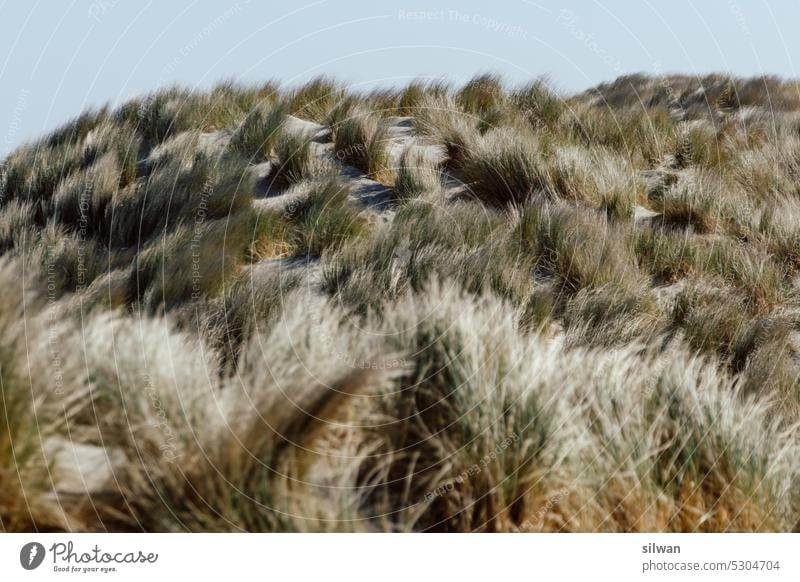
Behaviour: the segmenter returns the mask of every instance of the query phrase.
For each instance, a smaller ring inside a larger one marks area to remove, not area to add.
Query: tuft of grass
[[[104,122],[109,119],[110,113],[107,106],[96,110],[88,110],[83,112],[75,119],[63,125],[52,132],[48,137],[46,142],[49,147],[56,147],[68,144],[81,144],[88,135]]]
[[[134,100],[124,104],[112,113],[112,119],[118,124],[132,126],[142,136],[147,148],[151,149],[184,131],[192,128],[189,124],[190,118],[180,115],[184,105],[191,97],[188,91],[178,88],[171,88],[149,95],[141,100]]]
[[[470,113],[477,114],[484,114],[500,107],[505,99],[505,93],[500,76],[493,74],[485,73],[476,76],[469,80],[456,94],[456,102],[461,109]]]
[[[721,134],[714,130],[712,124],[694,123],[687,127],[680,127],[673,138],[675,142],[673,156],[675,167],[682,168],[696,166],[707,168],[713,167],[723,169],[727,162],[728,157],[728,150]]]
[[[423,80],[410,82],[402,91],[398,99],[398,115],[416,116],[429,98],[445,98],[449,93],[449,87],[445,82],[440,80],[428,81]]]
[[[352,117],[361,106],[361,102],[358,97],[350,95],[345,97],[334,106],[329,112],[324,121],[324,125],[328,126],[334,135],[341,124]]]
[[[71,173],[81,168],[85,162],[83,149],[78,145],[68,143],[53,147],[37,144],[26,146],[15,152],[4,162],[4,201],[17,199],[34,203],[37,209],[37,220],[41,225],[51,210],[51,199],[59,183]]]
[[[220,297],[213,299],[208,310],[208,325],[206,333],[210,344],[216,353],[221,354],[223,368],[235,368],[239,360],[243,349],[251,339],[267,333],[286,309],[286,304],[293,296],[292,292],[299,287],[302,281],[301,277],[295,274],[285,274],[279,272],[260,277],[253,273],[249,273],[233,282],[230,286],[226,287]]]
[[[508,217],[498,212],[465,201],[461,201],[446,205],[421,199],[400,207],[393,225],[392,234],[396,240],[411,239],[422,244],[432,244],[449,250],[474,249],[489,245],[494,240],[501,237],[510,224]]]
[[[536,129],[554,128],[564,111],[566,106],[563,100],[552,90],[547,79],[536,79],[512,91],[510,95],[510,100],[514,107],[518,110],[522,117]]]
[[[59,224],[51,223],[40,232],[37,237],[26,240],[27,248],[19,254],[26,265],[34,267],[34,273],[47,289],[50,298],[55,301],[66,294],[84,289],[107,270],[111,261],[119,258],[111,256],[105,248],[92,238],[86,238],[77,233],[71,233]]]
[[[367,232],[368,224],[366,220],[354,206],[350,199],[349,188],[335,178],[317,180],[312,184],[311,191],[302,205],[296,209],[292,220],[295,225],[295,247],[299,253],[313,257],[321,257],[325,251],[334,251],[350,241],[362,236]]]
[[[622,289],[638,289],[643,277],[635,259],[631,242],[624,230],[603,216],[586,214],[565,206],[529,204],[519,209],[513,235],[514,244],[536,258],[538,268],[553,275],[563,282],[566,290],[575,291],[587,287],[595,288],[607,285],[615,285]]]
[[[562,145],[555,151],[547,162],[547,179],[548,191],[554,195],[567,200],[586,203],[597,207],[610,216],[623,220],[629,220],[633,215],[634,204],[644,199],[645,183],[639,174],[626,159],[604,149],[590,150]]]
[[[284,258],[294,254],[294,230],[291,222],[285,213],[272,210],[267,210],[256,207],[253,213],[253,224],[250,234],[250,241],[247,252],[247,259],[254,263],[267,259]]]
[[[794,330],[796,323],[793,318],[782,314],[759,317],[755,319],[733,347],[732,364],[733,369],[744,374],[743,391],[758,398],[767,400],[778,415],[787,418],[798,418],[800,398],[800,384],[798,380],[797,348]]]
[[[698,259],[698,269],[704,272],[723,277],[745,292],[751,305],[758,310],[767,311],[785,300],[788,292],[783,274],[770,255],[758,247],[746,247],[725,239],[714,241],[701,250]]]
[[[106,222],[106,210],[117,193],[122,173],[114,154],[107,154],[85,171],[73,173],[70,177],[62,181],[54,194],[54,205],[53,220],[85,236],[97,233],[105,240],[110,234],[110,224]]]
[[[535,138],[529,135],[497,130],[483,136],[465,160],[462,167],[465,181],[468,185],[470,194],[486,204],[499,207],[522,204],[537,194],[547,195],[547,167]]]
[[[178,224],[193,224],[226,217],[251,206],[253,194],[253,179],[247,172],[246,162],[240,158],[219,158],[199,153],[190,161],[178,156],[168,158],[154,168],[146,182],[139,183],[112,203],[107,209],[108,219],[111,224],[111,242],[113,246],[125,247],[145,244],[151,237]]]
[[[479,137],[476,118],[461,111],[453,99],[445,95],[434,95],[424,97],[418,106],[415,115],[415,124],[418,132],[429,139],[443,147],[446,153],[448,167],[455,169],[460,169],[470,153],[474,148]]]
[[[304,132],[291,132],[283,129],[275,144],[275,157],[272,170],[268,177],[271,182],[283,188],[292,186],[306,180],[331,174],[334,167],[326,158],[318,157],[312,148],[312,138]]]
[[[531,262],[510,246],[503,236],[508,224],[507,218],[495,213],[483,211],[471,204],[461,203],[445,208],[424,200],[410,200],[400,208],[389,230],[375,232],[373,236],[332,255],[323,272],[323,289],[356,312],[365,313],[370,309],[380,312],[386,299],[399,297],[407,291],[423,289],[431,279],[456,280],[469,292],[479,294],[486,289],[491,289],[519,305],[527,301],[533,283]]]
[[[652,168],[664,162],[668,154],[672,153],[677,124],[666,108],[653,108],[642,111],[635,109],[618,110],[607,107],[593,107],[584,103],[579,103],[559,118],[559,133],[583,147],[606,147],[626,157],[638,168]]]
[[[394,181],[394,192],[398,200],[409,200],[427,194],[434,194],[441,190],[442,184],[438,164],[426,151],[410,147],[403,151],[399,163]]]
[[[354,110],[350,116],[335,127],[333,156],[339,162],[353,165],[370,177],[384,183],[391,183],[393,179],[389,159],[387,147],[388,131],[387,126],[372,113],[364,110]]]
[[[701,247],[690,233],[665,229],[647,228],[635,232],[635,250],[638,261],[641,267],[647,270],[660,282],[673,283],[692,273],[696,267]]]
[[[0,254],[13,253],[16,249],[20,254],[30,240],[35,240],[36,232],[34,225],[35,210],[33,203],[13,200],[2,206],[0,210]]]
[[[660,215],[658,219],[662,224],[676,227],[689,229],[700,234],[707,234],[717,230],[721,217],[720,198],[707,182],[696,176],[692,176],[685,179],[681,179],[661,196],[651,199],[651,204]]]
[[[173,309],[189,301],[193,302],[215,296],[230,283],[247,255],[250,241],[252,218],[246,211],[233,217],[207,221],[191,226],[180,226],[170,234],[155,240],[139,253],[128,281],[127,302],[143,307],[152,313]]]
[[[611,346],[623,346],[638,342],[646,342],[660,333],[667,322],[666,316],[662,311],[647,287],[642,280],[638,289],[611,284],[594,288],[585,288],[567,299],[564,306],[563,317],[566,333],[566,342],[572,346],[586,346],[600,348]]]
[[[248,87],[242,86],[232,81],[224,81],[217,84],[208,93],[193,93],[182,101],[179,113],[186,126],[208,132],[236,129],[252,111],[273,106],[278,99],[278,87],[276,83],[268,82],[259,87]]]
[[[800,217],[800,205],[795,198],[780,198],[767,204],[762,208],[758,218],[757,231],[769,252],[785,265],[793,270],[800,267]]]
[[[729,358],[735,347],[742,339],[747,330],[749,318],[746,300],[741,294],[734,291],[720,289],[700,283],[686,288],[678,294],[671,313],[672,324],[680,329],[691,349],[707,354]]]
[[[275,105],[265,112],[261,108],[257,108],[250,112],[236,129],[229,143],[229,149],[255,163],[261,162],[271,157],[273,153],[275,145],[282,134],[281,129],[285,121],[286,109],[281,105]]]
[[[333,109],[339,105],[346,97],[347,93],[343,86],[334,80],[326,77],[322,76],[313,79],[290,93],[287,97],[287,108],[289,113],[298,117],[320,123],[324,123]]]

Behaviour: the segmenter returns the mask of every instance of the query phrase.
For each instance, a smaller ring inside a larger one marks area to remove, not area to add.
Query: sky
[[[324,72],[361,88],[403,84],[414,78],[446,78],[458,84],[479,72],[499,72],[512,85],[546,74],[561,93],[574,93],[624,74],[639,72],[654,74],[723,72],[739,76],[773,74],[794,79],[798,76],[792,55],[800,55],[800,36],[795,32],[800,18],[800,1],[768,2],[764,0],[672,0],[668,2],[619,0],[571,1],[486,0],[368,1],[320,0],[284,2],[185,0],[0,0],[0,156],[73,118],[86,108],[115,104],[171,84],[204,89],[224,80],[258,83],[272,78],[293,86]]]

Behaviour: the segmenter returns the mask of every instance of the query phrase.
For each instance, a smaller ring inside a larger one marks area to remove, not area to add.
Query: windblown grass
[[[318,258],[327,250],[335,250],[347,242],[360,236],[367,231],[367,223],[350,202],[348,187],[335,179],[321,179],[312,184],[311,191],[305,200],[294,211],[292,220],[296,225],[296,246],[300,252]]]
[[[535,138],[525,134],[516,134],[500,130],[492,132],[481,138],[463,163],[462,170],[471,193],[478,199],[488,204],[501,207],[511,204],[520,204],[537,194],[545,194],[548,186],[545,162]]]
[[[119,106],[94,110],[11,153],[0,166],[0,320],[4,333],[0,356],[0,530],[18,531],[794,531],[800,523],[800,354],[798,185],[800,177],[796,84],[770,79],[625,77],[577,96],[560,96],[543,79],[515,88],[486,73],[459,87],[426,80],[360,95],[325,77],[288,91],[273,82],[247,88],[227,81],[204,93],[175,87]]]
[[[231,138],[229,148],[256,164],[271,156],[276,143],[282,134],[280,130],[285,118],[285,109],[280,104],[265,112],[260,108],[253,110],[241,123]]]
[[[438,163],[430,158],[425,151],[416,150],[408,147],[401,156],[394,181],[394,190],[396,197],[400,200],[408,200],[426,194],[433,195],[442,190],[442,179]]]
[[[392,178],[387,149],[387,142],[388,134],[386,125],[372,113],[364,110],[353,110],[350,116],[334,127],[334,158],[341,162],[353,165],[370,177],[385,183],[391,183]]]

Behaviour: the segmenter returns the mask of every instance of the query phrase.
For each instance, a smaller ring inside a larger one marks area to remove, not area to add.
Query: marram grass
[[[486,73],[460,87],[423,81],[363,94],[324,76],[300,87],[219,85],[204,94],[172,87],[112,109],[93,110],[11,153],[0,166],[0,325],[0,527],[5,531],[715,531],[797,531],[800,526],[800,342],[798,187],[797,86],[776,80],[668,77],[674,99],[666,99],[661,79],[632,75],[573,96],[558,95],[543,78],[515,88]]]

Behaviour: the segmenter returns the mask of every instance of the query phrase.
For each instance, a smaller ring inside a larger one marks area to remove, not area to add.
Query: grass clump
[[[537,258],[537,268],[557,277],[563,284],[566,290],[573,291],[588,287],[595,288],[607,285],[615,285],[623,289],[636,289],[641,281],[642,275],[635,260],[631,243],[624,231],[603,216],[585,214],[564,206],[529,204],[520,209],[514,231],[514,243]]]
[[[691,233],[683,232],[677,232],[667,229],[646,228],[635,232],[635,252],[640,266],[650,272],[658,282],[667,283],[673,283],[685,277],[694,271],[696,267],[701,247]]]
[[[718,229],[721,218],[721,201],[717,191],[711,188],[707,182],[696,176],[692,176],[685,179],[680,180],[662,195],[650,200],[652,205],[659,214],[659,220],[662,224],[680,228],[686,228],[701,234],[708,234]]]
[[[411,82],[403,89],[398,98],[398,114],[403,115],[416,117],[419,112],[429,98],[445,98],[449,93],[449,87],[446,82],[440,80],[424,81],[420,80]]]
[[[142,245],[153,236],[177,224],[189,224],[226,217],[250,206],[253,194],[253,182],[246,170],[246,162],[240,158],[218,158],[200,154],[190,159],[179,156],[171,157],[156,166],[146,181],[138,184],[127,196],[121,196],[107,211],[111,224],[112,245],[125,246]]]
[[[236,129],[229,143],[229,149],[254,163],[258,163],[267,159],[272,155],[276,143],[282,134],[281,129],[285,120],[286,111],[282,106],[276,105],[265,112],[260,108],[254,109],[241,123]]]
[[[186,130],[193,129],[188,123],[188,119],[181,115],[185,102],[191,97],[189,92],[179,88],[170,88],[147,96],[142,100],[134,100],[124,104],[112,114],[112,119],[117,123],[132,126],[143,138],[149,149]]]
[[[321,179],[312,184],[309,195],[292,216],[292,221],[295,225],[295,247],[299,253],[313,257],[320,257],[326,251],[333,251],[341,247],[346,243],[365,234],[369,225],[366,220],[350,202],[348,187],[335,179]]]
[[[252,219],[249,213],[244,212],[229,219],[209,220],[195,225],[178,227],[171,234],[155,240],[142,250],[137,257],[128,282],[127,301],[145,308],[152,313],[173,309],[189,301],[193,302],[214,296],[227,285],[231,284],[232,279],[247,256],[252,228]]]
[[[247,260],[254,263],[266,259],[284,258],[294,254],[294,228],[289,216],[284,212],[255,207],[252,216],[253,224],[250,234],[250,241],[247,251]]]
[[[336,107],[347,97],[347,93],[341,84],[332,79],[323,76],[313,79],[290,93],[287,98],[287,104],[288,112],[296,116],[319,123],[324,123],[332,111]]]
[[[698,268],[704,272],[723,277],[745,292],[752,306],[759,310],[768,310],[781,303],[786,299],[788,291],[782,271],[764,250],[756,247],[744,247],[735,242],[727,240],[718,240],[705,247],[699,256]]]
[[[353,111],[351,116],[344,120],[335,128],[334,141],[334,158],[339,161],[354,166],[371,178],[384,183],[391,183],[393,179],[387,148],[388,131],[386,125],[373,114],[363,110]]]
[[[434,194],[440,192],[442,185],[440,171],[437,163],[424,151],[407,148],[401,156],[394,181],[394,193],[399,200],[409,200],[427,194]]]
[[[552,89],[546,79],[537,79],[522,86],[511,92],[510,99],[512,104],[520,113],[524,119],[536,129],[554,128],[557,124],[566,107],[565,102]]]
[[[597,207],[609,216],[623,220],[629,220],[633,215],[635,204],[644,199],[645,184],[641,177],[625,158],[616,155],[605,149],[590,150],[567,146],[558,147],[547,162],[547,179],[548,191],[553,195],[563,199],[587,204]]]
[[[681,330],[692,349],[711,355],[729,357],[735,345],[739,342],[746,330],[749,319],[746,299],[739,293],[719,289],[701,284],[688,287],[677,296],[672,312],[673,325],[678,326]]]
[[[476,119],[473,115],[467,114],[460,109],[453,99],[445,95],[431,95],[425,97],[418,106],[415,118],[416,130],[435,143],[441,145],[445,150],[448,168],[459,170],[470,153],[474,149],[479,136]]]
[[[486,115],[492,112],[496,112],[504,103],[506,95],[500,77],[496,75],[487,73],[478,75],[469,80],[456,94],[456,104],[463,110],[471,114]]]
[[[800,265],[800,225],[798,221],[800,210],[797,199],[789,198],[780,198],[769,203],[762,208],[758,218],[757,231],[769,252],[790,269],[797,269]]]
[[[492,206],[500,207],[522,204],[536,194],[547,194],[547,180],[546,165],[535,137],[498,130],[488,134],[480,140],[463,164],[463,173],[470,192],[477,199]]]
[[[302,133],[291,133],[285,130],[276,141],[274,169],[269,176],[270,181],[284,187],[293,185],[311,176],[317,161],[311,150],[311,139]]]

